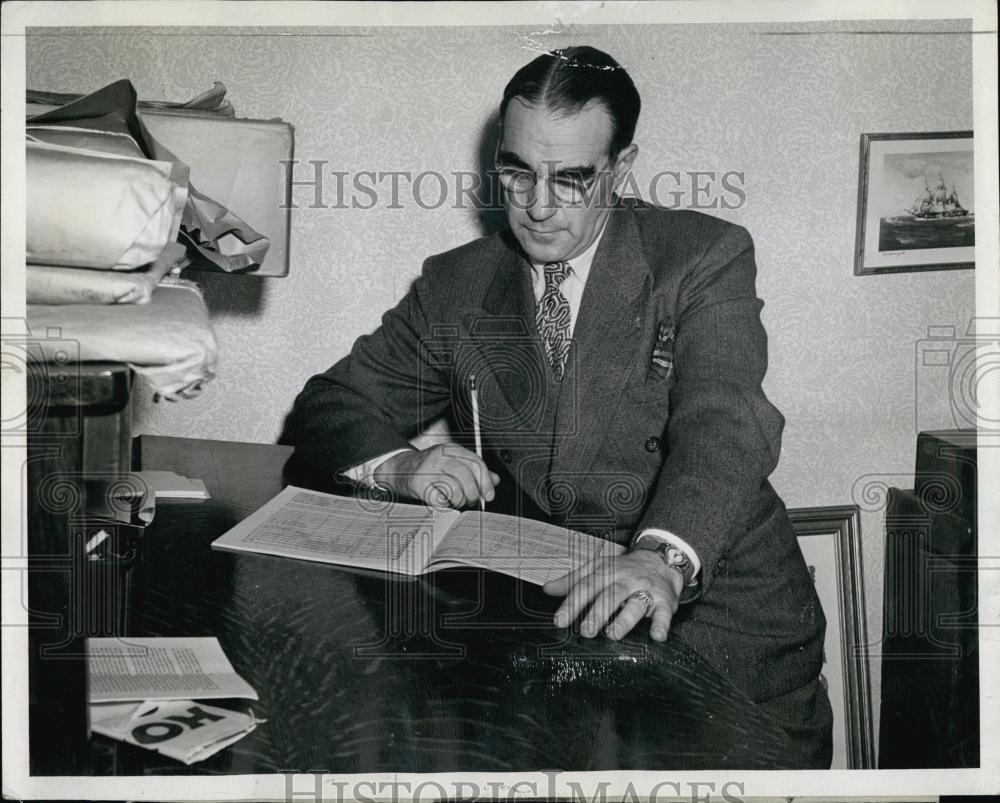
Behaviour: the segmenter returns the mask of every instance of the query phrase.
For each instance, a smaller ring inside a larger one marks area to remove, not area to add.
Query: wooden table
[[[93,736],[95,772],[178,773],[264,773],[295,770],[345,773],[634,769],[765,769],[801,766],[789,738],[743,694],[717,674],[677,638],[660,645],[650,641],[646,623],[624,642],[583,638],[550,625],[557,601],[506,576],[475,570],[448,570],[415,580],[276,557],[212,551],[209,543],[281,490],[282,468],[292,452],[287,447],[143,436],[139,456],[143,469],[167,469],[204,480],[213,498],[209,502],[161,504],[143,540],[141,636],[217,636],[235,668],[260,694],[254,713],[269,720],[249,736],[203,763],[188,767],[139,748],[122,747],[126,761],[115,768],[101,762],[110,741]]]

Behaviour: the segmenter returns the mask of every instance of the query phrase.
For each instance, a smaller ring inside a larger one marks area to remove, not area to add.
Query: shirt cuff
[[[374,473],[378,467],[392,457],[403,452],[410,451],[412,449],[401,448],[379,456],[360,464],[353,466],[342,471],[340,475],[359,483],[371,489],[375,488]]]
[[[633,546],[637,545],[643,538],[652,538],[658,541],[669,543],[685,553],[691,563],[694,571],[693,578],[697,578],[701,569],[701,563],[695,550],[680,537],[669,531],[656,528],[646,528],[636,537]]]

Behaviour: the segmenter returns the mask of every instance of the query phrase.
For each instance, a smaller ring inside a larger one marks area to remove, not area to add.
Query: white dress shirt
[[[579,312],[585,287],[594,257],[604,233],[606,223],[592,244],[583,252],[571,260],[565,260],[571,266],[567,276],[560,286],[560,291],[570,306],[570,327],[569,336],[572,337]],[[544,263],[531,262],[531,275],[533,292],[536,304],[540,302],[545,290]]]
[[[593,242],[585,251],[568,261],[571,269],[559,289],[570,306],[570,338],[574,330],[580,308],[585,287],[595,255],[607,225],[605,220],[605,225]],[[668,531],[655,528],[646,528],[638,536],[635,543],[647,538],[653,538],[659,541],[666,541],[680,549],[687,555],[693,566],[695,578],[700,572],[700,561],[695,551],[680,537]],[[371,487],[375,485],[373,477],[375,471],[384,461],[408,449],[399,449],[379,456],[363,463],[345,470],[343,474],[350,479]],[[540,302],[545,290],[544,263],[531,262],[532,287],[536,303]]]

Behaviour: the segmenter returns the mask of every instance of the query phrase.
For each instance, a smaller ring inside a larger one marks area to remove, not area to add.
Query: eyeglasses
[[[551,196],[562,204],[573,204],[583,202],[601,174],[611,171],[604,168],[585,180],[569,174],[551,173],[546,178]],[[499,149],[494,165],[503,188],[513,194],[524,195],[534,190],[539,179],[539,174],[535,171],[503,163],[500,159]]]

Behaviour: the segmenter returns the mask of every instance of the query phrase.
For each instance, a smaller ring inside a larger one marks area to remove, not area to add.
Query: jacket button
[[[659,438],[655,437],[649,437],[645,443],[645,447],[646,451],[651,453],[655,453],[659,451],[661,447],[661,443]]]
[[[499,456],[502,462],[507,463],[511,462],[511,452],[507,449],[501,449],[499,452]]]

